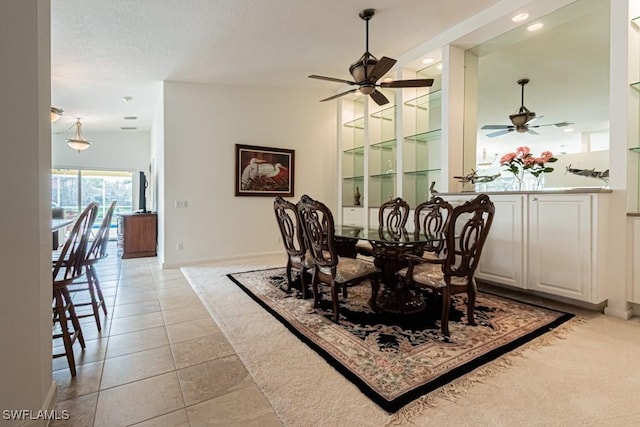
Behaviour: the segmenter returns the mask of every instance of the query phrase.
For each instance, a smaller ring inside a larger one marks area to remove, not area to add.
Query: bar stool
[[[53,358],[66,356],[72,377],[76,375],[75,359],[73,352],[73,345],[78,339],[82,349],[86,348],[81,329],[69,291],[68,287],[74,280],[83,275],[83,261],[86,256],[87,244],[90,232],[97,213],[98,203],[90,203],[78,217],[53,266],[52,272],[53,284],[53,323],[54,327],[53,340],[62,338],[64,345],[64,352],[53,354]],[[60,327],[60,333],[55,333],[55,327],[56,322]],[[72,333],[69,329],[69,319],[71,321]]]
[[[86,275],[86,280],[82,281],[74,280],[70,288],[71,292],[89,291],[90,300],[87,302],[74,302],[75,307],[91,306],[93,312],[81,314],[77,314],[77,318],[94,317],[95,319],[98,331],[101,331],[100,308],[107,316],[107,310],[103,295],[98,278],[95,266],[97,262],[107,257],[107,248],[109,236],[110,225],[117,201],[113,201],[104,216],[100,227],[89,248],[83,261],[84,272]],[[76,285],[86,285],[86,287],[76,287]]]

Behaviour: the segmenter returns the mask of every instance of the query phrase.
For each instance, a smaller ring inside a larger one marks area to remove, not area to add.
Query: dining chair
[[[102,327],[100,319],[100,308],[107,316],[107,310],[95,265],[99,261],[107,257],[107,247],[109,239],[110,228],[113,214],[117,202],[113,201],[104,216],[99,229],[87,250],[83,262],[83,266],[86,280],[74,280],[69,287],[71,291],[76,293],[86,291],[89,293],[89,301],[83,302],[74,302],[75,307],[91,306],[92,311],[87,313],[80,314],[76,313],[78,318],[84,318],[94,316],[98,331],[101,331]],[[86,288],[81,286],[86,284]]]
[[[378,212],[378,227],[380,231],[400,235],[404,230],[410,214],[410,207],[408,203],[400,197],[382,203]],[[359,254],[369,257],[372,256],[373,249],[370,243],[366,241],[359,241],[356,245],[356,249]]]
[[[436,196],[420,204],[415,208],[414,215],[414,233],[417,235],[424,235],[425,237],[436,236],[446,232],[447,226],[453,210],[452,205],[440,197]],[[438,262],[444,262],[444,250],[447,242],[443,239],[436,239],[431,241],[423,246],[423,257]]]
[[[68,287],[72,282],[84,274],[84,260],[86,253],[89,235],[97,213],[98,203],[90,203],[81,213],[76,220],[53,265],[52,271],[53,295],[52,319],[54,324],[53,333],[53,340],[62,338],[64,348],[64,352],[53,354],[53,358],[66,356],[70,371],[72,376],[76,376],[75,360],[73,350],[73,344],[78,341],[82,349],[86,348],[82,331]],[[70,331],[69,322],[70,320],[72,331]],[[59,326],[59,333],[57,327],[56,322]]]
[[[452,295],[467,292],[467,318],[469,324],[475,326],[474,312],[477,289],[474,274],[481,256],[482,249],[492,224],[495,208],[489,197],[483,193],[472,200],[453,208],[447,227],[446,236],[446,254],[444,262],[435,261],[412,255],[406,255],[409,265],[397,273],[405,280],[408,286],[422,290],[431,290],[442,295],[441,331],[445,335],[450,336],[448,325]]]
[[[302,298],[306,300],[306,288],[305,275],[314,267],[313,260],[308,254],[307,247],[302,226],[296,205],[286,200],[280,196],[276,196],[273,205],[275,214],[285,249],[287,253],[287,264],[286,268],[287,284],[287,291],[290,291],[292,283],[292,269],[297,270],[300,281]]]
[[[336,254],[334,222],[333,216],[329,208],[321,202],[315,200],[304,194],[298,203],[297,207],[304,230],[309,250],[314,262],[312,285],[314,298],[314,308],[319,306],[320,298],[318,286],[320,282],[331,287],[331,296],[333,307],[333,318],[334,322],[339,322],[339,288],[357,285],[366,280],[370,281],[372,289],[372,294],[368,304],[376,311],[376,300],[379,289],[379,278],[380,270],[372,263],[354,258],[340,257]]]

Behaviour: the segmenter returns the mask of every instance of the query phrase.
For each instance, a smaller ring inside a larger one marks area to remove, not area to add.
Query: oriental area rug
[[[295,280],[291,291],[287,291],[285,268],[273,268],[263,270],[230,274],[226,275],[264,309],[283,324],[292,333],[321,356],[332,366],[386,412],[394,413],[409,403],[453,381],[547,333],[572,318],[573,314],[529,304],[482,292],[478,293],[475,311],[476,327],[466,324],[466,295],[457,295],[453,298],[450,323],[450,337],[443,336],[439,327],[439,298],[429,301],[426,312],[410,315],[376,313],[366,304],[372,290],[368,283],[350,288],[346,299],[341,297],[339,324],[332,321],[332,308],[327,287],[321,287],[323,298],[319,308],[313,308],[312,296],[302,300],[299,279]],[[306,295],[313,294],[309,288]]]

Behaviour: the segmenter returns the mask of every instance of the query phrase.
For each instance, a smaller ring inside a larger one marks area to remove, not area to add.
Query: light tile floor
[[[102,317],[102,332],[98,331],[93,317],[81,319],[87,348],[82,352],[78,343],[74,344],[78,376],[71,378],[65,357],[53,359],[53,377],[58,386],[57,410],[68,410],[70,419],[52,422],[52,426],[200,426],[213,425],[236,426],[282,426],[281,422],[222,333],[179,270],[161,270],[156,258],[119,259],[114,243],[110,243],[110,257],[96,264],[109,315]],[[73,301],[84,301],[87,297],[86,292],[77,292]],[[60,343],[54,341],[54,352],[58,352]]]

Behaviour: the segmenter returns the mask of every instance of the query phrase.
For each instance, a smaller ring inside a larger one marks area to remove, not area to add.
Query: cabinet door
[[[539,195],[529,195],[529,269],[530,289],[583,301],[592,302],[591,254],[592,248],[591,195],[549,195],[541,194]]]
[[[495,213],[493,222],[483,249],[476,273],[476,278],[510,286],[524,289],[528,286],[523,278],[525,261],[523,251],[524,245],[524,205],[525,195],[492,195],[491,199],[495,207]]]
[[[343,210],[343,217],[342,219],[343,225],[356,226],[364,226],[364,217],[363,219],[364,208],[354,208],[345,207]]]
[[[630,301],[637,304],[640,304],[640,237],[640,218],[635,218],[632,220],[633,246],[632,256],[630,263],[633,272],[632,275],[632,293],[630,297]]]

